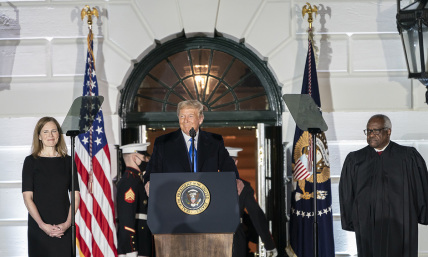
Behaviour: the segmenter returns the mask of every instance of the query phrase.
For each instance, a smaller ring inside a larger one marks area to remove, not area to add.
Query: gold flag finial
[[[318,11],[317,7],[315,5],[311,6],[307,1],[307,4],[303,6],[302,13],[303,18],[307,12],[308,16],[309,27],[310,31],[312,29],[312,25],[313,19],[312,14],[315,13],[315,17]]]
[[[96,16],[98,18],[99,16],[98,11],[95,7],[91,9],[88,4],[87,6],[86,4],[85,8],[82,9],[81,14],[81,19],[83,20],[86,15],[88,17],[88,21],[87,22],[89,27],[91,28],[92,24],[92,16]]]

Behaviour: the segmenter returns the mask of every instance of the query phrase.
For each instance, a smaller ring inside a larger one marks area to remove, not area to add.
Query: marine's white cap
[[[151,144],[149,143],[135,143],[131,144],[128,144],[120,147],[121,151],[122,149],[122,154],[135,153],[139,153],[145,155],[146,152],[147,154],[147,147]]]
[[[242,151],[243,150],[242,148],[232,147],[226,147],[226,148],[228,151],[230,156],[233,157],[238,157],[238,152]]]

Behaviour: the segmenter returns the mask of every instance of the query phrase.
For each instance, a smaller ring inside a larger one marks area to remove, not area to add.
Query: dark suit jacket
[[[191,172],[191,164],[186,144],[180,128],[178,130],[159,137],[155,140],[153,152],[144,177],[145,182],[150,181],[150,173],[163,173],[186,172]],[[199,130],[199,137],[197,141],[197,172],[215,172],[222,171],[235,172],[237,178],[239,178],[238,172],[233,160],[229,155],[224,145],[222,136],[212,133]]]

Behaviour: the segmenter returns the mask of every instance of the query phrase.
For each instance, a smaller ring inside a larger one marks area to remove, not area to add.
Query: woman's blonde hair
[[[37,123],[34,130],[31,154],[34,158],[38,158],[40,154],[43,149],[43,144],[41,140],[39,138],[40,133],[43,127],[49,122],[54,122],[56,126],[59,133],[59,138],[57,143],[55,147],[55,149],[59,154],[61,157],[65,157],[67,153],[67,149],[61,128],[58,122],[55,118],[51,117],[42,117]]]

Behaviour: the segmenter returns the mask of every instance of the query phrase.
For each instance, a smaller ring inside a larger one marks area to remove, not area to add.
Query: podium
[[[156,257],[191,257],[195,256],[218,257],[230,257],[232,253],[233,235],[239,225],[240,217],[236,184],[236,178],[234,172],[199,172],[195,173],[151,173],[148,213],[148,225],[155,239]]]

